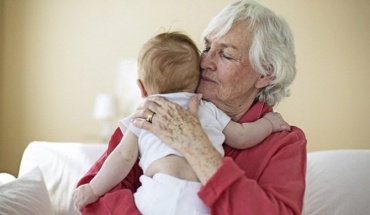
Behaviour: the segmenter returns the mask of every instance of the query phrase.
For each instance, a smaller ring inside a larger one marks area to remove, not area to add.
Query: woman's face
[[[211,35],[206,38],[203,52],[201,56],[200,66],[202,71],[200,83],[196,92],[203,94],[203,98],[212,102],[219,108],[224,111],[235,120],[241,117],[249,108],[254,100],[258,90],[255,86],[260,75],[255,72],[252,67],[249,60],[249,48],[252,39],[246,27],[246,23],[236,23],[225,36],[215,40]]]

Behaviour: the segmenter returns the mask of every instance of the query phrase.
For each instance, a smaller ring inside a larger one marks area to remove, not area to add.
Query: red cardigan
[[[220,168],[201,189],[198,194],[203,201],[211,208],[212,215],[227,215],[238,214],[242,215],[267,214],[301,214],[305,184],[306,162],[306,139],[303,131],[296,127],[292,126],[292,131],[273,133],[260,144],[250,149],[241,150],[233,149],[224,143],[225,157]],[[137,161],[128,176],[119,184],[96,202],[84,207],[83,214],[110,214],[131,215],[140,214],[135,206],[132,193],[140,186],[139,178],[142,173]],[[112,136],[107,150],[79,182],[77,186],[87,183],[93,178],[101,167],[107,156],[117,145],[123,136],[118,127]],[[261,102],[257,102],[241,118],[240,123],[256,121],[266,113],[273,109]]]

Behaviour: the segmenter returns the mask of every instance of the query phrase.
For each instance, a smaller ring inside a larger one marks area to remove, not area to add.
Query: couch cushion
[[[308,154],[307,161],[306,192],[305,192],[303,212],[304,215],[324,215],[333,214],[340,215],[357,214],[355,215],[369,214],[370,210],[370,150],[335,150],[329,151],[312,152]]]

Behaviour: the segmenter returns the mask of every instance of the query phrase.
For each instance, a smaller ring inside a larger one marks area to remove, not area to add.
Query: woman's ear
[[[273,76],[270,74],[273,74],[273,67],[270,63],[270,65],[266,66],[263,67],[267,70],[267,74],[269,75],[261,75],[257,81],[255,87],[259,89],[263,88],[269,85],[272,80],[273,80]]]
[[[148,96],[147,92],[141,80],[139,79],[137,79],[137,84],[141,92],[142,99],[143,98],[144,98]]]
[[[259,89],[261,89],[265,87],[270,84],[270,83],[273,79],[273,77],[271,75],[267,76],[261,75],[256,82],[255,87]]]

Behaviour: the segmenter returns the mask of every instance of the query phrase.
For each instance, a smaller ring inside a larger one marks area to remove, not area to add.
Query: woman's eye
[[[208,46],[204,46],[202,53],[203,52],[204,53],[209,51],[210,49],[210,47]]]
[[[231,55],[224,52],[222,52],[221,55],[222,57],[228,60],[232,60],[233,58]]]
[[[232,60],[233,58],[229,56],[224,54],[223,56],[225,59]]]

